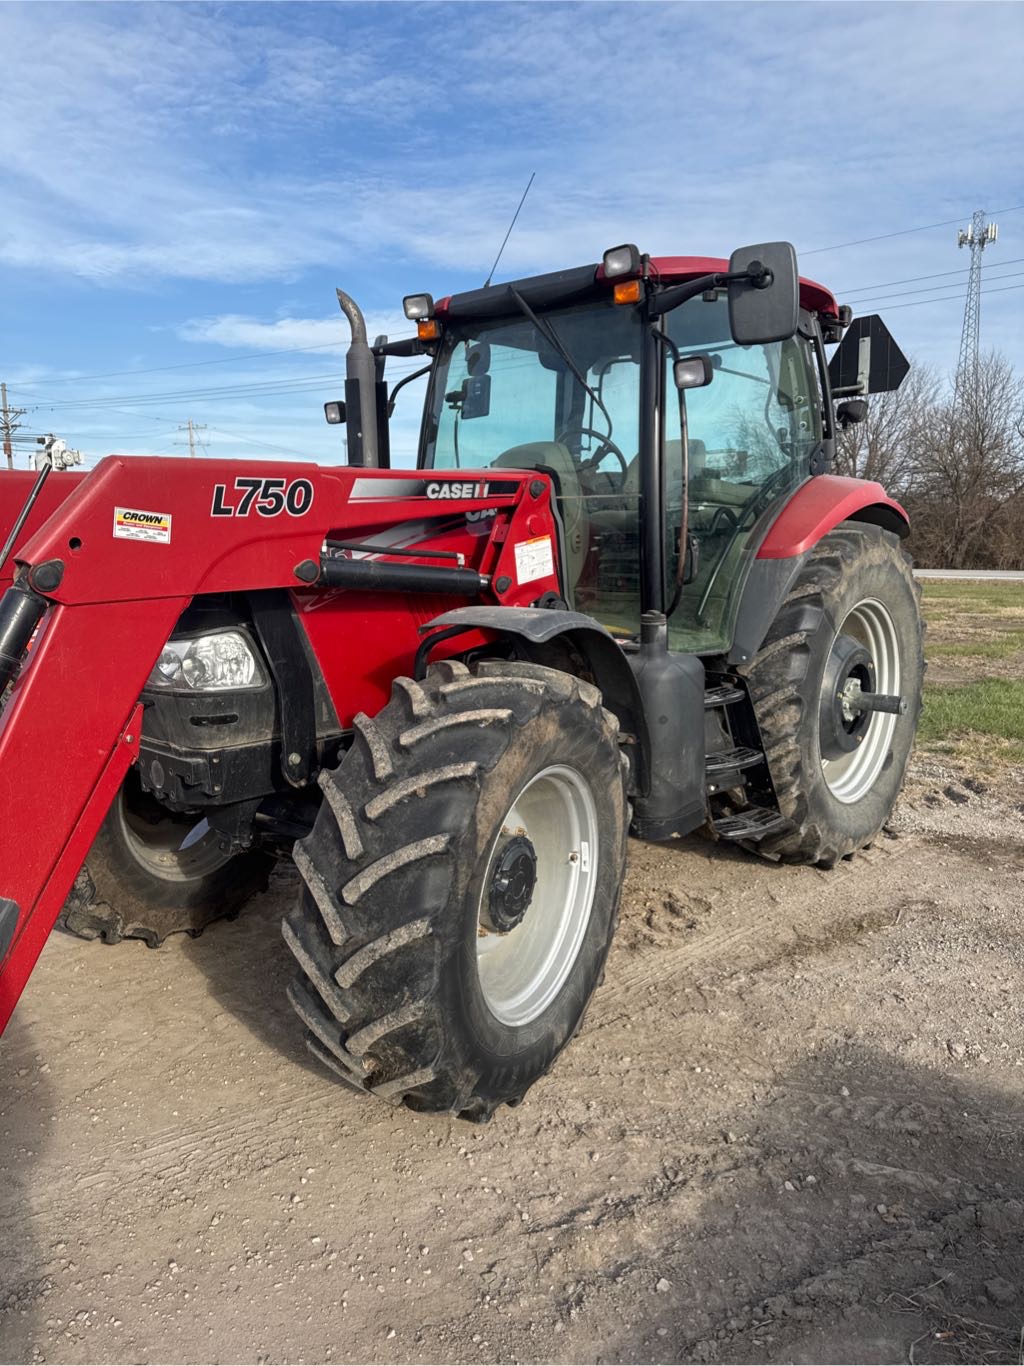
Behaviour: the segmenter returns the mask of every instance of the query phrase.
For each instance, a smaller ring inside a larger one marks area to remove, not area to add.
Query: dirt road
[[[522,1107],[481,1128],[358,1103],[308,1060],[286,1004],[278,923],[295,875],[285,873],[246,918],[158,951],[53,938],[3,1043],[0,1088],[0,1358],[73,1362],[754,1360],[905,1361],[912,1342],[916,1361],[1017,1361],[1024,1314],[1024,770],[1013,770],[991,791],[964,774],[921,761],[891,835],[834,873],[774,867],[691,840],[672,848],[633,845],[624,918],[607,977],[579,1039]]]

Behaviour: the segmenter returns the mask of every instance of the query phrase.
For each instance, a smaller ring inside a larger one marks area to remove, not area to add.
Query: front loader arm
[[[42,618],[0,710],[0,785],[7,809],[0,825],[0,1033],[7,1021],[126,772],[138,753],[142,688],[182,612],[196,595],[309,586],[309,566],[324,566],[324,541],[339,534],[370,542],[376,527],[461,513],[491,516],[495,530],[476,541],[490,600],[519,606],[559,586],[556,576],[519,585],[515,571],[515,543],[551,526],[550,483],[533,475],[502,471],[500,483],[471,483],[454,471],[451,498],[433,502],[449,475],[432,475],[429,482],[406,471],[371,471],[266,461],[249,468],[239,462],[108,457],[59,504],[17,552],[18,580],[0,603],[0,619],[23,606],[23,593]]]

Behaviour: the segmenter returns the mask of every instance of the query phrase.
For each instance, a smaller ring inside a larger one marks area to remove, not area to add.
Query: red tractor
[[[833,399],[896,385],[907,366],[877,320],[857,320],[828,364],[852,317],[824,287],[798,278],[792,246],[770,242],[719,259],[651,258],[627,244],[594,264],[434,300],[422,294],[404,300],[416,337],[369,344],[359,307],[338,291],[352,330],[344,402],[326,406],[347,428],[347,466],[108,457],[89,474],[7,475],[0,636],[0,766],[7,814],[0,828],[0,1028],[8,1019],[55,920],[85,937],[161,939],[239,910],[279,858],[293,857],[305,887],[282,929],[298,970],[289,994],[313,1053],[354,1091],[478,1121],[519,1100],[573,1036],[600,978],[615,927],[629,834],[656,841],[703,830],[777,860],[830,866],[876,838],[904,781],[920,705],[923,663],[917,591],[901,546],[908,520],[879,485],[830,475],[836,426],[863,417],[864,402]],[[387,359],[421,357],[429,381],[416,469],[389,469]]]

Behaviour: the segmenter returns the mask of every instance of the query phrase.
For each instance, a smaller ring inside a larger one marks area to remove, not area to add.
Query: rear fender
[[[638,790],[645,791],[649,782],[650,764],[650,746],[642,702],[634,673],[619,645],[607,630],[592,618],[578,612],[552,609],[479,606],[455,609],[433,619],[423,630],[425,634],[429,631],[462,626],[467,630],[484,630],[511,639],[525,656],[546,664],[550,658],[544,647],[556,641],[568,646],[579,656],[583,675],[601,690],[604,704],[617,718],[623,735],[632,738],[634,781]]]
[[[785,598],[816,543],[845,521],[879,526],[904,540],[911,530],[907,513],[877,482],[822,474],[808,479],[792,495],[769,526],[742,588],[733,641],[727,659],[734,665],[748,662],[760,647]]]

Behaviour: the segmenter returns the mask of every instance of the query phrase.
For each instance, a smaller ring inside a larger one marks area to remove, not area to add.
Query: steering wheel
[[[600,443],[596,451],[578,466],[580,473],[596,469],[608,453],[614,455],[618,461],[624,476],[627,474],[629,463],[618,446],[611,438],[590,427],[579,426],[566,429],[555,438],[558,443],[568,445],[567,438],[587,436],[594,438]]]

